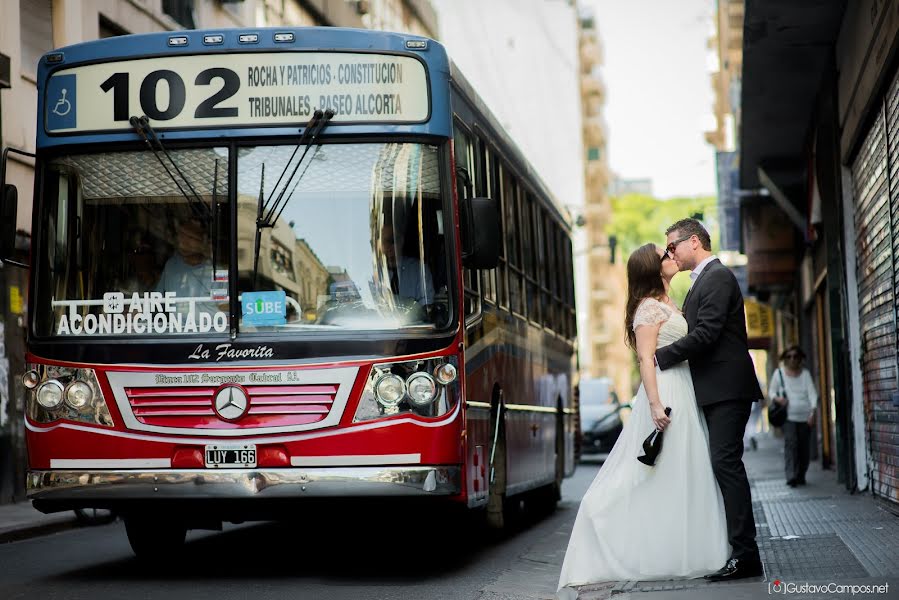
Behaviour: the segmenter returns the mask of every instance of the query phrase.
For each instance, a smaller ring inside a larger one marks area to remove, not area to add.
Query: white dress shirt
[[[693,283],[699,276],[706,266],[712,261],[718,258],[716,255],[711,255],[698,264],[691,272],[689,276],[691,280],[691,288]]]

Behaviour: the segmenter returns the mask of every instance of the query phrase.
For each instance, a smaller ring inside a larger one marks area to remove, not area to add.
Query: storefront
[[[740,186],[759,190],[758,197],[745,199],[742,217],[760,224],[753,230],[743,223],[749,264],[759,266],[756,276],[750,268],[749,285],[752,292],[769,299],[776,312],[775,349],[797,339],[810,358],[807,362],[819,385],[818,449],[823,467],[835,466],[839,480],[850,490],[866,490],[899,509],[899,354],[897,350],[899,227],[899,92],[896,59],[899,36],[899,11],[885,9],[896,5],[875,0],[823,3],[812,12],[800,1],[761,0],[747,3],[744,36]]]

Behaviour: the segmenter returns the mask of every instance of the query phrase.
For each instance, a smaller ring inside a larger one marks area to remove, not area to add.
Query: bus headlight
[[[87,383],[77,380],[70,383],[65,390],[65,401],[72,409],[80,410],[87,406],[93,396],[93,391]]]
[[[417,372],[409,376],[407,383],[408,394],[412,403],[417,406],[425,406],[432,402],[437,396],[437,386],[433,377],[427,373],[423,372]]]
[[[376,383],[374,389],[377,400],[383,407],[395,407],[404,398],[406,391],[406,385],[403,379],[397,375],[391,373],[380,377]]]
[[[114,424],[94,370],[85,368],[75,368],[29,363],[23,381],[26,388],[26,411],[28,418],[37,423],[48,423],[64,419],[66,420],[110,427]]]
[[[404,413],[410,413],[417,416],[435,418],[446,414],[459,402],[460,389],[457,383],[458,358],[453,356],[428,359],[376,364],[371,368],[354,416],[354,422],[367,421]]]
[[[23,376],[23,385],[29,390],[34,390],[39,384],[41,380],[40,374],[34,370],[28,370]]]
[[[455,367],[452,363],[446,362],[447,363],[442,363],[434,370],[434,376],[439,383],[446,386],[456,380],[457,375],[457,371]]]
[[[63,400],[64,390],[63,386],[58,380],[47,380],[38,387],[36,394],[38,403],[44,408],[50,410],[58,408],[61,404]]]

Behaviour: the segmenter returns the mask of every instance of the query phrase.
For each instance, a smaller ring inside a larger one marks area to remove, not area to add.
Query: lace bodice
[[[634,314],[633,327],[635,331],[638,326],[662,323],[658,335],[657,348],[661,348],[674,342],[685,336],[688,332],[687,323],[682,314],[666,304],[652,298],[646,298],[641,303]]]

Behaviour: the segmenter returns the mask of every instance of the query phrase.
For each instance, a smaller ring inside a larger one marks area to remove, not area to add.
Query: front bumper
[[[44,503],[60,506],[70,502],[74,505],[97,502],[168,500],[201,500],[213,502],[220,500],[295,498],[309,497],[326,498],[404,496],[410,497],[455,495],[461,493],[461,475],[459,466],[418,466],[405,467],[297,468],[288,469],[178,470],[141,471],[135,470],[100,470],[88,471],[56,470],[28,471],[27,494],[37,507]]]

